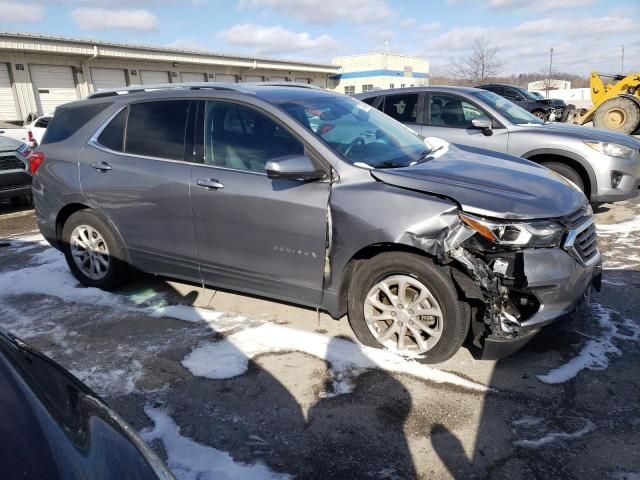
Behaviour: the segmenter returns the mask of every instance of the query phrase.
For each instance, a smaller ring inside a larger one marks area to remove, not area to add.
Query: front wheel
[[[468,306],[459,301],[455,287],[444,269],[436,265],[429,259],[418,255],[401,252],[382,253],[368,261],[355,274],[348,294],[348,318],[352,329],[359,341],[368,346],[388,349],[403,354],[419,355],[424,363],[438,363],[446,360],[455,354],[462,344],[469,328],[470,316]]]
[[[565,164],[556,162],[543,162],[542,165],[574,183],[582,192],[586,193],[584,182],[578,172],[569,166]]]
[[[76,278],[86,286],[109,290],[116,288],[124,283],[128,278],[128,268],[125,260],[124,249],[107,223],[100,218],[95,212],[87,209],[78,211],[69,217],[62,230],[62,248],[70,269]]]
[[[546,122],[548,118],[548,116],[544,111],[540,110],[536,110],[532,112],[531,112],[534,116],[541,120]]]

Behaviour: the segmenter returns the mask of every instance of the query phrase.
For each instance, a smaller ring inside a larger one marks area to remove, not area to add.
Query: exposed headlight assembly
[[[633,156],[634,150],[628,147],[621,145],[613,143],[605,142],[598,142],[586,141],[585,144],[591,148],[605,155],[610,156],[616,157],[627,158]]]
[[[526,222],[515,222],[494,220],[490,220],[460,212],[459,217],[464,223],[488,240],[496,244],[508,246],[525,247],[555,247],[560,245],[564,231],[564,227],[554,220],[537,220]]]

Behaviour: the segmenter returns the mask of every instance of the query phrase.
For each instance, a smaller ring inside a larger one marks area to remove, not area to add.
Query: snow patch
[[[537,439],[529,439],[514,441],[513,444],[519,447],[534,449],[544,447],[561,440],[569,440],[582,437],[595,430],[595,426],[589,419],[584,419],[584,426],[580,429],[573,432],[553,432]]]
[[[628,233],[640,231],[640,216],[639,216],[631,220],[614,224],[597,224],[597,228],[600,233],[608,234],[619,233]]]
[[[261,354],[298,351],[326,360],[334,379],[334,386],[339,393],[347,393],[352,390],[353,380],[366,369],[383,369],[387,371],[407,374],[426,380],[438,383],[448,383],[476,391],[485,392],[491,390],[487,386],[467,380],[456,375],[429,367],[414,360],[404,358],[392,352],[358,345],[346,340],[335,338],[278,325],[265,323],[261,325],[234,333],[219,342],[209,343],[195,349],[184,358],[182,363],[192,374],[214,379],[229,378],[243,374],[247,371],[249,360]]]
[[[233,480],[237,479],[250,480],[279,480],[290,479],[288,475],[275,473],[266,466],[261,464],[246,464],[237,462],[226,452],[196,442],[190,438],[182,436],[178,425],[164,412],[158,409],[147,406],[144,410],[154,423],[154,427],[140,432],[143,439],[149,443],[155,440],[162,440],[167,456],[167,462],[168,466],[179,480]]]
[[[588,340],[577,356],[559,367],[536,377],[541,381],[548,384],[556,384],[563,383],[577,376],[579,372],[586,369],[593,370],[605,370],[609,365],[609,356],[620,356],[623,352],[614,344],[614,340],[635,341],[640,341],[640,326],[631,320],[622,318],[618,321],[613,320],[614,316],[619,317],[619,313],[595,303],[592,307],[592,312],[602,330],[599,336]]]

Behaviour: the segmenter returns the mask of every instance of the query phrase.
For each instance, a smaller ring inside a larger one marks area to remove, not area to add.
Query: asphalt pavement
[[[111,294],[81,287],[68,272],[61,255],[49,247],[38,234],[32,210],[16,210],[0,202],[0,323],[52,357],[98,392],[156,448],[180,478],[412,479],[640,479],[640,203],[633,201],[599,207],[597,214],[604,265],[603,291],[593,295],[591,311],[580,316],[564,334],[535,342],[514,356],[498,362],[474,360],[465,349],[433,369],[357,345],[345,320],[337,321],[313,310],[139,274],[129,286]]]

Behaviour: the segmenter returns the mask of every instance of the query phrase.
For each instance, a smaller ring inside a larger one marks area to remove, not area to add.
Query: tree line
[[[570,81],[572,88],[581,88],[589,86],[589,81],[587,77],[562,72],[552,69],[550,76],[548,69],[536,72],[506,75],[502,75],[503,63],[499,57],[499,48],[491,44],[486,38],[480,38],[474,41],[470,54],[465,57],[451,59],[449,71],[430,75],[430,85],[472,86],[489,82],[516,85],[526,88],[530,82],[539,81],[545,81],[549,78]]]

